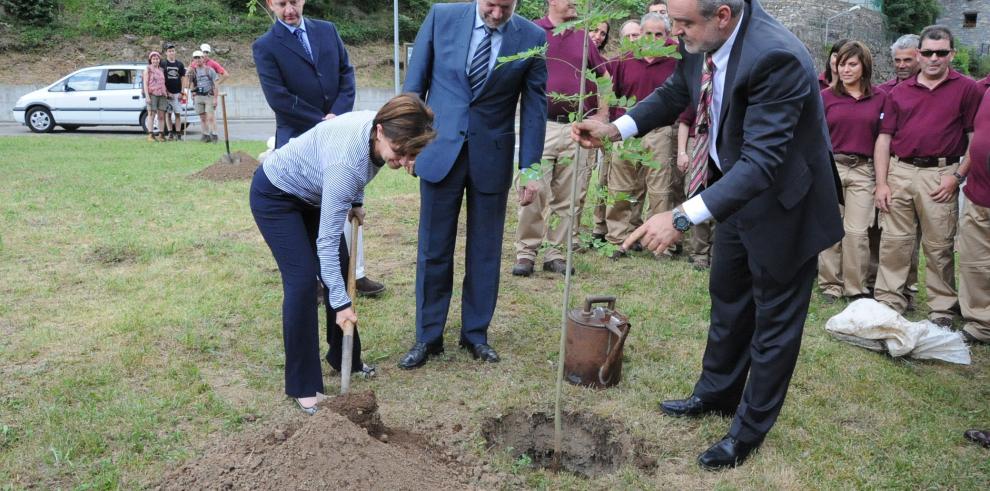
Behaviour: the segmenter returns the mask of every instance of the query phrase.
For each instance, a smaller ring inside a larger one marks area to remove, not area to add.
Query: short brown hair
[[[434,119],[434,115],[431,109],[415,94],[409,92],[396,96],[384,104],[375,116],[373,124],[376,128],[379,123],[385,136],[393,142],[395,151],[404,156],[416,156],[435,138],[436,133],[432,126]]]
[[[862,65],[862,73],[860,81],[860,91],[864,97],[871,96],[873,92],[872,87],[872,82],[873,62],[872,55],[868,47],[860,41],[848,41],[837,51],[836,67],[838,67],[850,58],[857,57]],[[832,85],[833,92],[838,95],[849,95],[841,81],[838,81]]]

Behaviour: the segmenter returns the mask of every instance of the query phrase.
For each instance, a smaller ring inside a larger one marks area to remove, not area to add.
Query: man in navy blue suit
[[[300,135],[322,121],[352,111],[355,98],[355,85],[354,68],[350,65],[347,51],[335,27],[331,22],[303,18],[304,0],[268,0],[268,5],[277,18],[270,30],[256,40],[252,47],[257,71],[265,97],[276,116],[276,148],[280,148],[292,138]],[[385,286],[364,276],[363,254],[358,252],[356,274],[356,289],[363,296],[376,296],[384,292]],[[363,232],[359,228],[358,241],[359,251],[363,251]],[[351,240],[348,227],[347,240]]]
[[[256,40],[252,46],[257,71],[264,94],[276,117],[276,148],[282,147],[288,140],[309,130],[321,121],[352,110],[355,97],[354,68],[349,64],[348,54],[334,25],[330,22],[313,19],[303,19],[304,0],[268,0],[268,6],[278,18],[270,30]]]
[[[420,178],[421,200],[416,288],[416,342],[398,365],[405,370],[421,366],[429,356],[443,353],[443,336],[452,290],[455,240],[462,201],[466,195],[467,232],[460,345],[485,362],[499,362],[498,353],[488,344],[487,331],[493,315],[497,298],[506,203],[513,177],[516,107],[520,108],[519,166],[524,169],[540,161],[543,147],[547,109],[545,90],[547,76],[545,59],[536,56],[497,66],[496,59],[543,45],[546,41],[545,31],[514,13],[516,0],[480,0],[470,3],[434,4],[417,35],[404,90],[421,95],[435,113],[435,126],[439,136],[417,158],[415,169]],[[530,204],[540,187],[535,179],[519,189],[519,205]]]

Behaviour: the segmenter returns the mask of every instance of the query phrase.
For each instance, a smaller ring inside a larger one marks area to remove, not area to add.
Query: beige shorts
[[[215,110],[214,96],[208,95],[195,95],[195,101],[196,113],[199,114],[209,113],[212,114]]]
[[[151,111],[169,111],[169,101],[168,96],[164,95],[150,95],[147,100],[148,110]]]

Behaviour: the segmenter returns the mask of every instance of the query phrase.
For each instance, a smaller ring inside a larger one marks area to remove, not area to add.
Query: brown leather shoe
[[[512,275],[517,276],[527,277],[533,274],[535,265],[534,261],[529,259],[521,258],[517,260],[512,269]]]
[[[376,297],[383,293],[386,289],[384,284],[371,280],[365,276],[355,281],[355,285],[358,295],[364,297]]]
[[[566,262],[562,259],[555,259],[553,260],[544,262],[542,267],[543,271],[559,273],[565,276],[567,271]],[[575,272],[572,266],[571,271],[572,276]]]

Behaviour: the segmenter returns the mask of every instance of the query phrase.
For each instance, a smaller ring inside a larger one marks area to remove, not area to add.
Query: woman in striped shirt
[[[414,94],[403,94],[390,100],[378,112],[362,111],[347,113],[321,123],[271,154],[255,173],[250,192],[250,206],[256,222],[278,265],[282,277],[284,296],[282,307],[286,394],[295,399],[305,412],[312,415],[316,410],[317,394],[324,391],[320,362],[315,278],[319,275],[325,287],[324,302],[327,307],[329,352],[326,359],[335,370],[340,370],[342,332],[339,326],[347,320],[357,323],[357,317],[345,287],[348,256],[342,236],[347,220],[352,216],[363,222],[363,189],[384,164],[393,169],[403,167],[411,173],[415,157],[435,136],[432,111]],[[352,372],[372,375],[373,368],[361,363],[359,335],[355,332]]]

